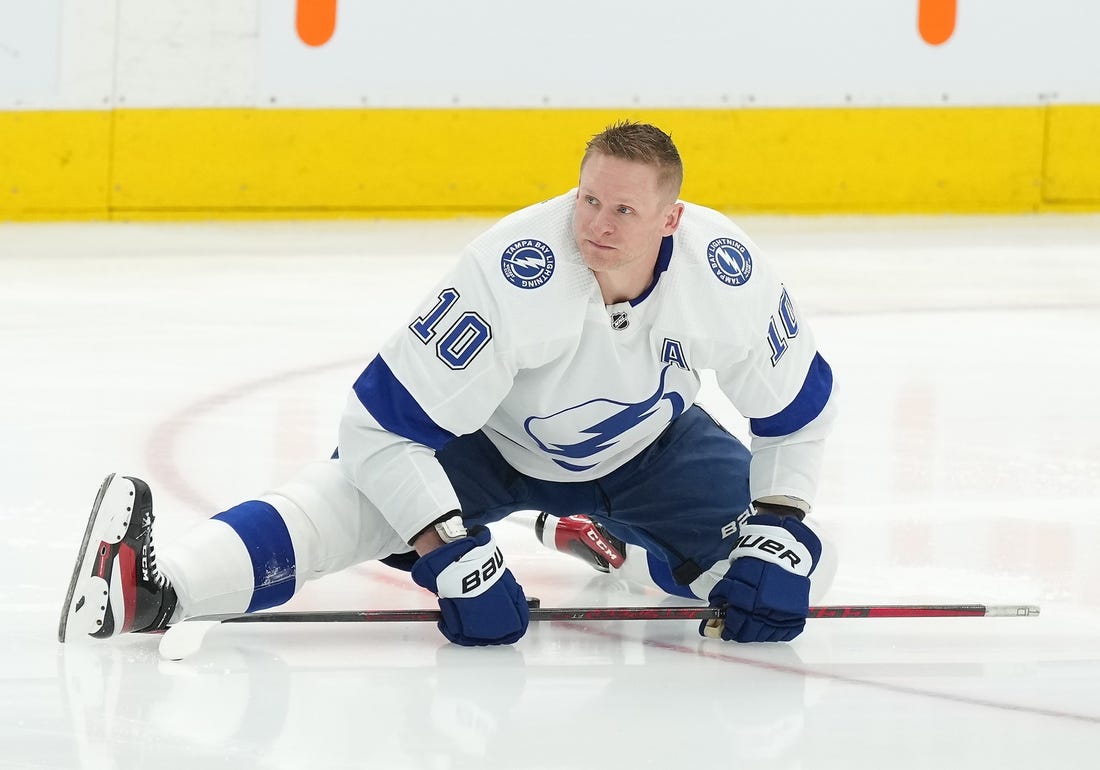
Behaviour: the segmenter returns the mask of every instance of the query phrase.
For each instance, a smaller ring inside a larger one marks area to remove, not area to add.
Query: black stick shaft
[[[843,605],[810,607],[810,618],[939,617],[1037,616],[1040,608],[1033,605],[1001,605],[959,604],[955,605]],[[439,610],[378,610],[265,612],[246,614],[225,614],[201,616],[189,620],[228,623],[402,622],[437,622],[441,617]],[[531,608],[530,621],[599,621],[622,620],[710,620],[724,618],[725,609],[710,607],[575,607],[571,608]]]

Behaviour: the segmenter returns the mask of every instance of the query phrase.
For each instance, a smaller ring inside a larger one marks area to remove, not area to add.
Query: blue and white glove
[[[485,526],[473,526],[466,537],[444,545],[419,558],[412,567],[411,576],[416,583],[436,594],[442,615],[437,627],[448,640],[456,644],[469,646],[512,644],[523,636],[529,625],[529,609],[523,590],[505,564],[502,554]]]
[[[731,556],[731,566],[709,594],[710,606],[725,608],[725,621],[702,621],[699,634],[740,642],[790,641],[803,631],[809,611],[810,576],[821,555],[820,539],[797,516],[760,513],[748,517],[740,527]]]

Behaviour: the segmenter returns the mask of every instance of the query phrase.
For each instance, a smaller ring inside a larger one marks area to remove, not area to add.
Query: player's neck
[[[600,288],[603,299],[605,305],[611,305],[632,300],[641,295],[649,286],[652,281],[652,275],[640,277],[625,275],[620,273],[596,272],[595,277]]]
[[[651,257],[644,257],[619,265],[611,270],[596,270],[592,272],[599,287],[599,292],[604,296],[604,305],[615,305],[635,299],[646,293],[653,284],[653,272],[656,268],[658,255],[655,251]]]

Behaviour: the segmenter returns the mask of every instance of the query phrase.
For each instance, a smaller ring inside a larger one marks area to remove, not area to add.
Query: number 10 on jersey
[[[436,345],[436,356],[450,368],[456,370],[465,369],[476,356],[485,348],[492,336],[491,327],[480,315],[472,311],[466,311],[459,316],[439,339]],[[441,291],[435,304],[428,313],[416,319],[409,327],[421,342],[428,344],[438,336],[438,328],[460,298],[459,292],[453,288],[448,288]]]
[[[788,348],[788,341],[798,335],[798,324],[793,305],[785,286],[781,295],[777,314],[771,317],[768,329],[768,341],[772,351],[771,362],[773,366],[777,364]]]

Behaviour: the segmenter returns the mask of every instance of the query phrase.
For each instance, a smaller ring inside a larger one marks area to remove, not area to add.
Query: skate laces
[[[150,525],[145,539],[146,555],[148,570],[151,581],[158,589],[163,589],[170,586],[172,582],[159,569],[157,562],[155,546],[153,540],[152,526]]]

